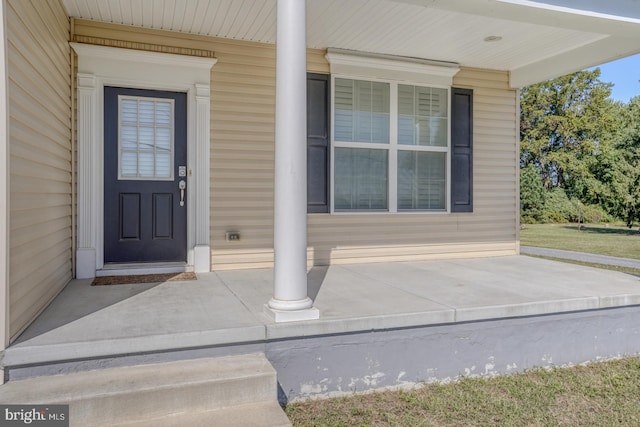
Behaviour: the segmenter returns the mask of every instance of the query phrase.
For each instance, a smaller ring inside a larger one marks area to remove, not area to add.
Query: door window
[[[118,180],[173,180],[174,137],[174,100],[118,95],[118,104],[119,129],[118,138]]]

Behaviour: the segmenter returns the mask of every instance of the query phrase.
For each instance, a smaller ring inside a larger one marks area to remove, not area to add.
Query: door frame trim
[[[187,266],[192,267],[195,272],[206,272],[210,271],[210,155],[210,92],[211,70],[217,59],[143,51],[77,43],[69,43],[78,56],[77,85],[77,213],[76,278],[91,278],[104,268],[104,173],[103,169],[104,151],[104,86],[112,86],[156,90],[178,91],[187,93],[187,160],[189,196],[187,200]]]

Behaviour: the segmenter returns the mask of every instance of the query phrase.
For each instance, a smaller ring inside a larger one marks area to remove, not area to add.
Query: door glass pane
[[[141,177],[154,177],[155,173],[154,172],[154,156],[152,152],[138,152],[138,175]]]
[[[121,175],[125,177],[137,177],[137,152],[130,152],[122,151],[121,156]]]
[[[335,102],[335,117],[334,136],[335,140],[345,142],[358,142],[389,143],[389,125],[390,94],[389,83],[364,81],[336,78],[334,98]]]
[[[174,127],[173,120],[174,101],[170,99],[138,97],[120,95],[118,99],[119,103],[119,179],[134,179],[138,178],[152,180],[173,180],[173,143]]]
[[[155,122],[155,107],[154,102],[150,101],[144,101],[140,100],[138,104],[138,123],[143,124],[153,125]]]
[[[171,122],[171,105],[166,102],[162,103],[156,103],[156,124],[159,125],[170,126]]]
[[[398,85],[398,143],[405,145],[438,146],[447,146],[448,93],[446,89],[404,85]]]
[[[445,180],[446,172],[446,153],[417,151],[398,151],[398,198],[397,202],[399,210],[441,210],[446,209],[446,184]]]
[[[155,157],[155,177],[162,177],[169,178],[170,176],[171,164],[170,166],[171,159],[170,155],[162,153],[157,153]]]
[[[124,150],[137,150],[137,126],[127,126],[123,125],[121,128],[121,148]]]
[[[335,193],[334,206],[336,211],[383,210],[388,210],[388,184],[387,180],[388,160],[388,150],[349,148],[335,148],[334,156],[335,160]]]
[[[155,146],[154,128],[144,127],[138,127],[138,149],[141,151],[153,151]]]
[[[156,149],[160,152],[169,152],[171,149],[171,129],[167,128],[156,128]]]
[[[121,122],[126,123],[137,124],[137,101],[129,99],[121,100]]]

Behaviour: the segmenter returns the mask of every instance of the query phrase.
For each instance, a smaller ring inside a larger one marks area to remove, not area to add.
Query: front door
[[[187,246],[186,169],[186,93],[180,93],[110,87],[105,87],[104,104],[104,263],[175,262],[185,262]]]

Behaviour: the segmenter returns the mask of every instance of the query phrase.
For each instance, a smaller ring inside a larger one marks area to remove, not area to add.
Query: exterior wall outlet
[[[228,231],[225,233],[226,241],[239,241],[240,239],[240,233],[236,231]]]

